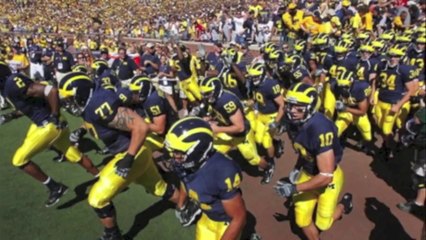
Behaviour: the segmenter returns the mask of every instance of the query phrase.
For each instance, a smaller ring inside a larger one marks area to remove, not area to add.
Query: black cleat
[[[410,202],[402,203],[397,204],[397,207],[401,210],[405,212],[407,212],[413,214],[418,214],[423,212],[424,206],[420,206],[415,203],[415,201],[408,201]]]
[[[59,185],[57,189],[53,190],[50,191],[49,196],[46,202],[45,203],[45,207],[51,207],[57,203],[58,203],[61,197],[67,192],[68,188],[68,187],[64,185],[59,183]]]
[[[53,162],[54,161],[58,163],[64,162],[66,160],[65,155],[66,154],[59,154],[59,155],[53,158]]]
[[[274,155],[277,159],[281,157],[281,156],[284,152],[284,150],[283,141],[281,140],[276,140],[272,141],[274,142],[274,148],[275,150]]]
[[[108,155],[110,152],[108,148],[107,147],[103,148],[105,149],[97,150],[97,154],[102,155]]]
[[[194,223],[198,218],[202,211],[196,203],[191,200],[189,200],[182,209],[176,209],[175,214],[176,212],[176,216],[180,222],[183,227],[187,227]]]
[[[344,214],[350,214],[353,208],[352,198],[352,194],[348,193],[345,193],[339,203],[343,205],[344,207]]]
[[[271,180],[273,176],[275,169],[275,164],[270,164],[269,168],[265,170],[264,171],[263,176],[261,182],[261,184],[266,184],[270,183]]]

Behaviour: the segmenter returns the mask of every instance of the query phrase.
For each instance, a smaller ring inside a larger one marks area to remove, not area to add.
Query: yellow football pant
[[[99,180],[94,185],[89,194],[88,201],[91,206],[98,209],[107,206],[115,195],[117,194],[132,182],[144,186],[147,192],[157,196],[162,196],[165,194],[167,187],[167,183],[162,178],[152,160],[152,152],[147,147],[143,146],[135,157],[132,167],[128,176],[126,179],[119,176],[115,173],[115,164],[124,157],[126,153],[122,153],[116,154],[112,160],[104,167],[100,173]]]
[[[151,150],[153,152],[158,151],[162,151],[162,150],[164,147],[164,138],[154,133],[149,133],[147,137],[145,143],[147,148]]]
[[[366,114],[362,116],[355,116],[352,114],[348,112],[339,112],[336,120],[335,123],[338,129],[338,136],[340,137],[350,124],[353,123],[361,133],[364,140],[369,141],[373,140],[372,139],[371,124],[369,120],[368,115]]]
[[[327,187],[317,190],[305,192],[295,195],[293,198],[295,205],[295,217],[297,225],[302,228],[309,226],[312,222],[315,207],[317,207],[316,212],[315,225],[322,231],[329,229],[333,223],[333,216],[338,202],[338,198],[344,182],[344,175],[339,165],[334,172],[333,180]],[[297,183],[306,182],[313,177],[302,170]]]
[[[20,167],[26,164],[30,161],[32,157],[51,146],[53,146],[60,151],[65,154],[66,159],[71,162],[75,163],[80,161],[82,157],[82,154],[76,147],[72,146],[69,140],[69,136],[70,132],[68,128],[59,129],[52,123],[40,127],[34,124],[31,124],[23,143],[17,150],[14,155],[12,160],[12,164],[16,167]]]
[[[201,91],[200,90],[199,86],[195,77],[191,77],[187,79],[179,82],[179,85],[181,89],[187,97],[190,102],[201,101],[202,99]]]
[[[324,90],[323,97],[323,102],[324,112],[325,116],[331,120],[333,120],[334,115],[335,111],[335,106],[336,100],[334,95],[330,88],[330,84],[328,83],[326,83],[323,92]]]
[[[378,126],[382,131],[384,135],[391,135],[393,132],[393,128],[396,123],[396,128],[401,128],[407,117],[410,110],[410,102],[405,103],[401,108],[399,112],[400,113],[391,113],[390,111],[392,107],[392,104],[390,103],[383,102],[379,100],[376,104],[374,108],[374,111],[376,122]]]
[[[200,219],[197,223],[195,232],[196,236],[195,240],[220,240],[225,232],[229,225],[229,223],[227,222],[219,222],[209,219],[207,215],[203,213]]]
[[[245,137],[232,137],[228,134],[222,133],[217,134],[214,140],[214,148],[218,151],[226,155],[233,147],[237,147],[242,155],[251,165],[255,166],[259,165],[261,159],[257,151],[256,144],[254,138],[254,131],[250,129],[250,130]]]
[[[261,145],[266,149],[270,148],[271,147],[273,143],[273,139],[270,133],[269,129],[269,125],[273,122],[274,122],[277,115],[277,113],[268,114],[264,114],[258,113],[256,117],[255,139],[255,142],[260,145]]]

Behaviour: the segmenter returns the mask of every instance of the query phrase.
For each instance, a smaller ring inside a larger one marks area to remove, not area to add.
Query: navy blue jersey
[[[291,133],[292,136],[294,149],[298,151],[299,157],[298,162],[302,163],[303,169],[308,173],[312,175],[317,175],[319,171],[317,164],[317,160],[316,156],[329,150],[333,150],[335,158],[335,168],[341,160],[343,152],[342,146],[340,144],[335,124],[321,113],[317,112],[296,132]]]
[[[408,63],[409,65],[413,66],[418,69],[417,70],[419,75],[418,77],[419,81],[424,81],[425,79],[425,71],[426,73],[425,66],[426,51],[419,52],[418,53],[414,47],[410,47],[407,51]]]
[[[264,81],[257,86],[254,86],[254,93],[255,101],[257,104],[257,109],[260,113],[265,114],[270,114],[275,113],[278,111],[278,107],[275,102],[275,98],[279,96],[281,93],[281,88],[278,82],[278,81],[271,79],[265,79]]]
[[[341,75],[346,73],[347,72],[352,72],[354,75],[356,72],[358,63],[358,59],[355,57],[347,55],[346,57],[341,60],[335,60],[334,63],[329,70],[329,74],[334,78],[338,78]]]
[[[358,80],[364,81],[362,80],[370,81],[370,74],[373,73],[377,72],[377,70],[378,60],[374,58],[369,58],[371,59],[365,60],[360,59],[357,65],[356,69],[357,69],[356,73]]]
[[[305,77],[310,77],[310,74],[306,67],[303,65],[298,65],[292,72],[291,76],[291,80],[292,84],[298,83],[302,81]]]
[[[380,89],[379,94],[379,100],[383,101],[383,102],[395,104],[403,97],[407,90],[405,86],[405,83],[412,81],[417,78],[418,74],[415,68],[411,66],[400,64],[393,68],[389,67],[386,62],[382,62],[378,67],[378,75],[377,80]]]
[[[4,91],[2,94],[13,104],[16,109],[20,111],[30,119],[35,125],[41,126],[45,124],[51,113],[50,107],[47,101],[43,98],[30,97],[26,95],[28,89],[34,82],[33,80],[22,74],[16,73],[8,77],[5,83]]]
[[[109,70],[106,70],[98,77],[94,79],[95,84],[96,88],[100,87],[105,89],[115,91],[121,84],[115,73],[112,69],[107,69]]]
[[[234,94],[240,99],[243,100],[243,99],[247,99],[247,88],[245,84],[239,81],[234,77],[232,75],[229,71],[224,73],[223,73],[221,77],[222,82],[225,88]]]
[[[335,94],[336,99],[341,101],[347,105],[351,107],[357,107],[359,102],[363,101],[364,100],[369,97],[371,92],[371,88],[368,82],[367,81],[363,81],[355,80],[352,84],[349,90],[349,94],[347,95],[342,88],[338,86],[333,82],[337,81],[334,79],[330,79],[330,84],[336,87],[331,91]]]
[[[178,116],[175,115],[175,113],[169,105],[167,100],[163,97],[159,95],[157,91],[153,91],[155,92],[151,93],[144,103],[143,102],[144,117],[148,118],[152,123],[154,118],[165,114],[167,119],[166,124],[166,130],[169,129],[172,124],[177,120],[178,120]]]
[[[318,66],[318,68],[321,68],[327,71],[330,69],[334,62],[333,56],[330,52],[324,51],[325,52],[320,51],[322,52],[315,52],[314,54],[316,62]]]
[[[130,106],[132,103],[132,98],[133,94],[131,90],[129,88],[125,87],[121,88],[117,88],[115,92],[122,103],[122,104],[126,106]]]
[[[119,153],[127,150],[129,145],[131,136],[129,132],[119,130],[108,126],[108,125],[114,118],[117,113],[118,108],[123,104],[115,92],[100,88],[96,88],[84,111],[83,116],[84,121],[88,124],[88,129],[95,138],[101,139],[108,148],[113,154]]]
[[[212,117],[219,122],[219,126],[227,126],[231,125],[230,117],[231,118],[239,109],[243,115],[244,113],[244,108],[240,100],[234,94],[230,92],[225,90],[218,98],[214,104],[212,104],[211,108],[208,109],[212,111]],[[246,127],[248,127],[247,122],[246,120]]]
[[[239,188],[242,178],[241,170],[234,160],[233,161],[224,155],[218,152],[216,152],[202,165],[200,169],[186,178],[182,179],[189,197],[197,202],[204,213],[211,219],[215,221],[226,222],[230,221],[231,219],[226,213],[222,204],[222,200],[228,200],[233,198],[238,194],[240,194],[240,188]]]

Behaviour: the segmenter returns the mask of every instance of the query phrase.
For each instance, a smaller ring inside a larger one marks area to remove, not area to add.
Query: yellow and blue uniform
[[[83,118],[90,132],[97,138],[102,140],[114,156],[112,160],[101,170],[99,179],[92,188],[89,194],[88,200],[90,205],[96,209],[101,209],[109,205],[113,197],[130,183],[133,182],[143,185],[148,192],[158,196],[165,196],[168,186],[161,177],[151,157],[151,150],[144,145],[140,149],[136,155],[128,177],[125,179],[119,176],[115,172],[115,164],[124,157],[129,146],[131,137],[130,133],[109,127],[108,123],[112,121],[117,113],[118,109],[122,104],[116,93],[102,88],[97,88],[88,102],[83,114]]]
[[[191,59],[192,57],[193,56],[189,55],[180,60],[174,60],[174,68],[175,66],[177,72],[177,76],[179,80],[179,85],[181,89],[184,93],[190,102],[200,101],[202,98],[201,93],[199,87],[197,83],[197,79],[196,77],[191,70]]]
[[[154,118],[162,115],[166,115],[166,130],[164,134],[159,134],[152,132],[148,135],[147,139],[149,147],[152,151],[161,151],[164,146],[163,141],[164,143],[164,136],[166,132],[174,122],[178,120],[178,116],[175,115],[175,113],[170,106],[165,98],[159,95],[158,91],[153,91],[149,96],[143,104],[144,117],[146,121],[153,122]]]
[[[358,63],[358,59],[351,55],[347,54],[343,59],[335,59],[334,63],[332,65],[329,70],[329,74],[330,78],[337,78],[342,75],[347,73],[350,72],[356,73],[356,67]],[[325,114],[329,119],[333,119],[334,118],[335,108],[335,104],[336,100],[334,95],[332,91],[328,91],[328,87],[327,87],[325,92],[324,93],[324,100],[323,107],[324,105]]]
[[[339,142],[337,135],[337,129],[333,122],[328,119],[321,113],[315,113],[311,118],[300,127],[291,127],[289,133],[292,137],[294,149],[299,153],[298,161],[302,167],[301,173],[297,180],[297,184],[308,181],[314,176],[320,173],[317,164],[317,160],[316,156],[326,151],[333,150],[335,158],[333,178],[332,182],[327,186],[323,188],[304,192],[293,196],[295,207],[295,212],[296,224],[301,228],[309,226],[313,220],[313,214],[316,207],[315,225],[322,231],[329,229],[333,222],[333,215],[338,202],[338,198],[344,182],[344,173],[338,165],[342,158],[343,150]]]
[[[220,152],[224,154],[230,151],[232,147],[237,147],[240,152],[243,156],[250,164],[254,165],[258,165],[260,161],[260,157],[257,152],[254,137],[254,132],[249,123],[247,119],[244,120],[245,130],[238,134],[232,134],[219,133],[215,136],[214,143],[214,148]],[[233,94],[225,90],[211,106],[212,117],[219,122],[219,126],[226,126],[231,124],[230,119],[238,110],[244,115],[244,109],[242,104],[238,98]]]
[[[218,152],[216,152],[208,158],[202,167],[194,173],[186,176],[185,178],[181,179],[184,185],[189,198],[197,202],[203,212],[201,219],[197,222],[196,229],[196,240],[202,240],[208,239],[211,240],[219,240],[226,230],[231,219],[226,213],[224,208],[222,202],[233,198],[240,193],[240,185],[242,178],[241,170],[235,162]]]
[[[370,74],[377,72],[377,66],[379,62],[378,61],[376,58],[371,58],[367,60],[360,59],[356,67],[356,75],[358,79],[362,81],[365,80],[368,82],[370,82]]]
[[[113,70],[109,69],[107,69],[99,76],[95,78],[94,79],[96,89],[98,87],[102,87],[102,88],[114,91],[122,86],[119,80]]]
[[[256,107],[257,112],[256,118],[255,139],[256,143],[262,146],[266,149],[270,148],[272,145],[272,141],[273,139],[269,131],[269,125],[274,122],[278,111],[278,107],[274,100],[281,94],[281,87],[277,81],[273,79],[266,79],[258,85],[253,88]]]
[[[347,106],[353,108],[357,108],[359,103],[366,99],[370,96],[371,90],[369,83],[366,81],[361,81],[355,80],[350,87],[348,93],[345,92],[342,87],[337,86],[338,85],[334,83],[330,83],[336,86],[333,90],[335,95],[336,99],[341,101]],[[364,140],[369,141],[373,140],[372,139],[371,124],[367,114],[360,116],[356,116],[346,111],[344,112],[339,112],[336,119],[335,123],[338,129],[338,136],[339,138],[352,122],[358,129],[361,133]],[[333,79],[329,82],[335,82],[337,80]]]
[[[69,129],[67,128],[59,129],[50,119],[51,110],[47,101],[42,98],[36,98],[27,96],[26,93],[31,85],[34,81],[22,74],[12,74],[6,81],[2,95],[4,95],[15,108],[20,111],[32,121],[23,143],[16,152],[13,157],[12,164],[17,167],[21,167],[28,163],[32,157],[44,150],[52,146],[64,153],[67,160],[71,162],[79,162],[82,157],[82,153],[69,142]]]
[[[395,122],[399,129],[410,111],[410,102],[406,102],[401,108],[399,113],[392,114],[390,111],[393,104],[395,104],[402,99],[407,90],[406,89],[405,83],[415,80],[417,77],[417,71],[411,66],[400,64],[394,67],[390,67],[385,61],[378,65],[378,77],[377,77],[379,89],[378,97],[378,101],[374,109],[376,121],[379,127],[383,132],[383,134],[388,135],[392,134]]]

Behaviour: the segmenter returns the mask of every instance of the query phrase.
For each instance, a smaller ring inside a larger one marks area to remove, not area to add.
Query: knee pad
[[[112,202],[106,206],[102,208],[94,208],[94,210],[99,218],[103,219],[104,218],[113,217],[115,214],[115,208]]]
[[[328,230],[332,226],[333,222],[333,218],[332,216],[328,217],[318,216],[317,217],[315,224],[319,230],[324,231]]]
[[[80,162],[82,159],[83,155],[75,146],[71,146],[66,150],[65,155],[66,159],[71,162],[74,163]]]
[[[20,150],[22,149],[18,149],[14,155],[12,161],[12,165],[16,167],[22,168],[29,163],[30,160],[28,159],[27,158],[26,154],[22,153],[24,152]]]

